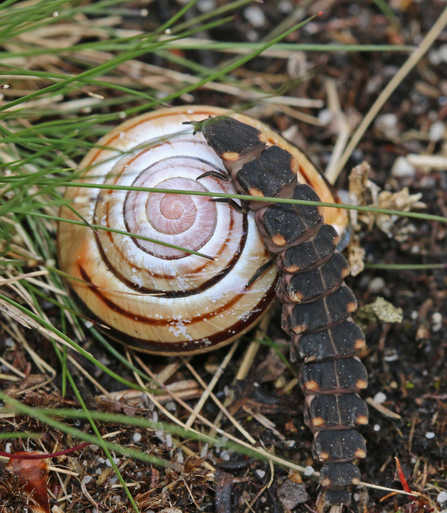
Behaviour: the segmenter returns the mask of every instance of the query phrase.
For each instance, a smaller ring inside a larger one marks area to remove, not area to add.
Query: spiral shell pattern
[[[267,263],[270,257],[256,228],[252,213],[242,215],[226,204],[211,202],[208,197],[136,190],[115,190],[115,186],[185,190],[201,192],[236,193],[231,182],[208,176],[197,181],[199,176],[212,170],[226,174],[221,161],[202,136],[192,136],[193,127],[182,125],[186,121],[197,121],[226,113],[224,109],[194,106],[159,110],[128,121],[117,127],[99,142],[99,147],[90,151],[81,163],[81,176],[74,181],[90,184],[109,185],[113,188],[68,187],[64,198],[72,208],[62,207],[60,217],[120,231],[126,234],[60,222],[58,232],[58,255],[60,268],[72,278],[69,282],[73,297],[88,317],[107,326],[106,334],[138,350],[168,355],[208,351],[231,342],[251,328],[275,299],[276,268],[272,267],[247,288],[247,284],[258,268]],[[261,123],[244,115],[234,115],[241,121],[252,124],[266,133],[269,141],[291,151],[300,161],[301,181],[311,183],[322,199],[333,202],[332,191],[305,156]],[[341,232],[346,224],[343,211],[328,208],[326,221],[332,224]],[[168,244],[209,255],[211,260],[173,248]]]
[[[58,233],[58,255],[61,269],[74,278],[69,281],[73,296],[87,316],[109,327],[105,332],[117,340],[140,350],[165,354],[206,351],[230,342],[251,328],[275,298],[276,269],[272,268],[247,289],[246,285],[257,269],[268,261],[269,257],[257,232],[252,215],[242,215],[227,205],[209,201],[209,197],[130,190],[69,187],[64,198],[75,208],[76,214],[66,207],[61,208],[61,217],[117,230],[124,234],[60,222]],[[209,171],[225,172],[219,159],[202,138],[193,137],[192,128],[183,126],[182,121],[205,118],[215,112],[205,108],[189,112],[185,109],[172,109],[155,112],[123,123],[100,141],[101,149],[93,149],[80,164],[85,170],[77,181],[115,186],[170,189],[203,192],[236,193],[231,183],[209,176],[197,181],[198,176]],[[156,242],[161,241],[211,256],[212,260],[162,245]],[[131,235],[142,236],[153,240],[144,240]]]

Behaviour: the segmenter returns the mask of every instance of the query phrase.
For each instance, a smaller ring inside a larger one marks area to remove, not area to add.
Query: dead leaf
[[[416,209],[421,209],[426,208],[425,203],[421,202],[422,193],[410,194],[407,186],[396,192],[392,192],[387,190],[381,191],[375,183],[368,179],[368,175],[371,169],[368,163],[364,162],[352,169],[349,178],[350,182],[349,187],[349,200],[352,205],[361,206],[368,206],[372,207],[405,212]],[[386,234],[405,240],[409,233],[413,233],[414,229],[407,224],[396,226],[396,222],[402,217],[400,216],[351,210],[350,213],[351,223],[355,231],[360,231],[360,222],[367,224],[369,230],[375,224]]]
[[[50,513],[50,507],[48,497],[47,485],[48,471],[48,466],[45,459],[34,460],[22,459],[12,459],[11,457],[5,468],[10,474],[18,478],[19,484],[29,496],[30,500],[30,504],[29,508],[32,513]],[[20,455],[28,455],[45,454],[40,452],[23,452],[14,453]]]
[[[348,246],[348,260],[350,267],[350,271],[352,276],[356,276],[364,270],[364,266],[365,250],[360,245],[360,241],[358,235],[354,234],[351,238],[350,242]]]

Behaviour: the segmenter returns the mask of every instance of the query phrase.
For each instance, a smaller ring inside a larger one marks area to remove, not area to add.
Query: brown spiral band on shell
[[[87,227],[61,223],[58,232],[58,256],[61,269],[81,281],[70,281],[73,297],[88,316],[108,326],[107,333],[117,340],[143,351],[165,354],[184,354],[207,351],[224,345],[239,337],[253,326],[275,299],[276,272],[273,268],[257,283],[245,290],[254,268],[267,262],[269,257],[258,234],[252,214],[241,216],[226,205],[212,203],[208,197],[140,191],[74,188],[68,188],[65,198],[85,220],[92,224],[124,231],[129,236],[102,230],[95,232]],[[85,168],[80,181],[116,186],[188,190],[206,192],[235,193],[233,185],[210,176],[198,182],[197,177],[209,171],[224,171],[221,162],[203,139],[195,137],[181,124],[192,115],[174,109],[143,116],[119,126],[101,141],[102,150],[91,150],[80,166]],[[130,236],[134,234],[165,242],[213,256],[211,260]],[[64,206],[60,216],[78,221],[80,217]],[[202,117],[213,112],[201,107],[197,116]]]

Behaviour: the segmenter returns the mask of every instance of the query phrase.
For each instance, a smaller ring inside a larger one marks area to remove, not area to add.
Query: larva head
[[[202,132],[208,143],[222,160],[227,170],[231,172],[236,167],[240,168],[243,164],[259,154],[264,150],[268,138],[264,133],[250,125],[240,122],[233,118],[226,116],[218,116],[199,122],[191,122],[196,132]]]
[[[254,156],[262,153],[265,143],[268,148],[275,147],[285,150],[294,158],[286,168],[296,174],[298,182],[310,185],[322,202],[333,203],[340,203],[336,191],[318,171],[305,154],[282,137],[270,127],[259,121],[243,114],[223,109],[207,107],[177,107],[169,111],[180,110],[189,114],[189,119],[183,124],[188,124],[194,127],[195,132],[202,132],[208,143],[222,159],[224,154],[231,158],[224,162],[226,169],[231,172],[233,179],[242,166]],[[337,234],[343,238],[343,248],[349,240],[348,220],[348,211],[342,209],[326,208],[324,214],[324,221],[335,228],[337,239],[334,244],[339,243]],[[233,139],[237,146],[233,147],[230,143]],[[254,206],[256,202],[251,201],[250,208]],[[262,205],[267,206],[265,202],[257,202]],[[270,195],[272,191],[261,193]],[[248,183],[249,188],[254,184]],[[296,186],[292,182],[292,189]],[[240,193],[247,194],[240,189]]]

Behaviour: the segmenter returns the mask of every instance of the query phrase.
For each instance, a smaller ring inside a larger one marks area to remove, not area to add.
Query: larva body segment
[[[355,296],[342,280],[350,273],[345,259],[335,248],[339,238],[333,227],[324,223],[322,206],[298,205],[252,200],[247,204],[255,213],[256,224],[268,250],[276,260],[280,276],[277,287],[277,295],[283,303],[282,327],[292,337],[291,360],[296,361],[298,357],[304,362],[301,371],[301,388],[306,395],[305,406],[305,422],[314,433],[313,457],[323,463],[320,483],[325,491],[325,505],[347,505],[350,501],[349,486],[360,483],[360,471],[353,462],[366,456],[365,441],[355,428],[368,422],[368,411],[365,403],[357,393],[368,385],[366,369],[356,355],[365,343],[363,333],[350,317],[357,307]],[[274,146],[266,146],[262,132],[229,117],[220,116],[193,124],[196,131],[201,131],[209,144],[221,158],[238,191],[254,197],[290,198],[320,202],[319,197],[311,187],[296,181],[300,165],[290,153]]]
[[[299,165],[289,152],[276,146],[270,146],[261,152],[258,157],[248,162],[236,174],[238,178],[234,177],[236,189],[242,193],[253,196],[274,197],[290,197],[293,193],[296,182],[296,176],[299,169]],[[254,211],[259,210],[269,205],[264,202],[249,201],[250,209]]]
[[[280,272],[289,273],[297,273],[312,270],[324,264],[329,259],[340,239],[334,228],[330,225],[324,224],[312,240],[304,242],[298,247],[293,247],[288,250],[281,253],[277,256],[277,265]]]
[[[313,431],[333,429],[342,429],[343,427],[356,428],[357,426],[366,424],[368,420],[368,411],[365,402],[356,394],[327,394],[323,395],[310,395],[306,396],[305,424]]]
[[[291,352],[299,355],[300,359],[305,363],[351,357],[356,354],[359,350],[365,346],[365,341],[363,333],[359,327],[353,322],[348,319],[335,327],[317,332],[304,335],[296,335],[292,336],[292,343]]]
[[[287,273],[281,275],[277,286],[276,293],[282,302],[299,303],[308,303],[331,293],[340,287],[344,279],[349,273],[349,267],[345,259],[339,252],[335,252],[326,263],[320,267],[310,271],[293,274]]]

